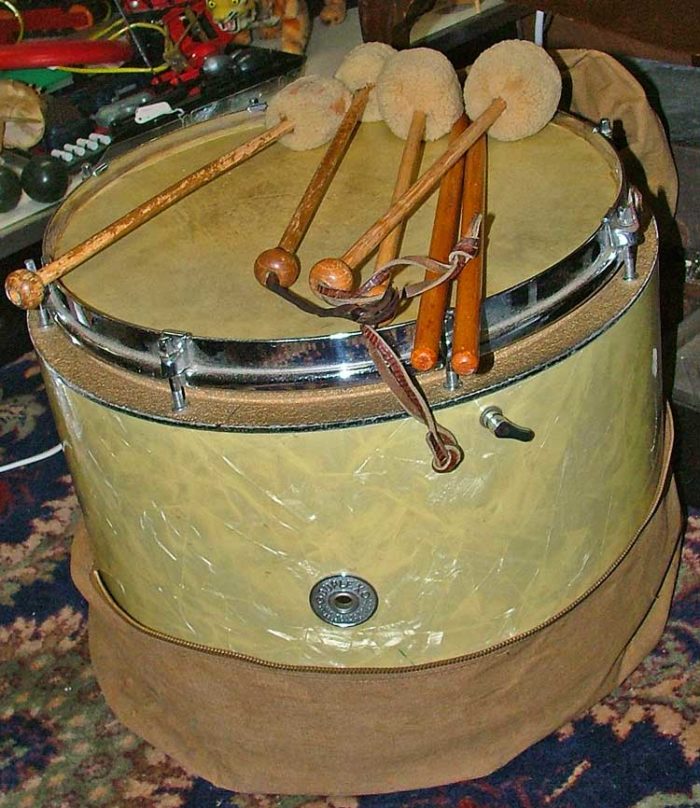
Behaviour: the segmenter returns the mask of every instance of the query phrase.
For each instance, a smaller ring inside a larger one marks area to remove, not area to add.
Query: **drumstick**
[[[320,286],[346,291],[354,289],[354,271],[390,231],[412,213],[427,197],[445,174],[486,131],[500,139],[513,140],[531,135],[543,128],[555,113],[561,91],[561,78],[557,67],[545,51],[532,43],[520,40],[500,42],[487,50],[475,61],[466,83],[464,92],[466,109],[473,122],[399,199],[339,258],[325,258],[315,264],[310,273],[311,289],[317,291]],[[538,99],[539,105],[533,104],[532,98]]]
[[[211,181],[244,162],[278,140],[291,148],[300,150],[319,146],[331,138],[350,101],[350,94],[338,80],[306,77],[287,85],[271,102],[268,111],[268,128],[231,151],[190,174],[141,204],[66,253],[35,272],[24,269],[16,270],[7,276],[5,284],[6,293],[11,302],[22,308],[29,309],[39,307],[44,297],[46,286],[59,279],[84,262]],[[281,95],[282,100],[275,104]]]
[[[276,248],[265,250],[257,258],[254,265],[254,274],[263,287],[269,274],[273,273],[282,287],[290,287],[297,279],[300,272],[300,263],[296,253],[316,213],[347,150],[353,134],[366,106],[373,85],[367,85],[354,93],[353,99],[322,160],[311,179]]]
[[[429,254],[431,258],[443,262],[447,261],[458,237],[464,174],[464,160],[459,160],[445,175],[441,182],[439,192]],[[411,355],[411,364],[416,370],[425,371],[432,369],[437,362],[439,354],[439,344],[443,331],[444,319],[450,290],[448,285],[442,284],[424,293],[420,298],[413,349]],[[466,116],[462,116],[453,126],[452,139],[458,137],[465,129],[467,125]],[[437,273],[427,269],[426,280],[435,278]]]
[[[483,291],[484,245],[485,241],[482,229],[479,251],[458,276],[454,321],[451,364],[454,371],[460,375],[475,373],[478,367],[480,351],[481,307]],[[482,136],[467,153],[462,210],[462,236],[469,235],[468,231],[475,215],[482,214],[482,228],[484,228],[486,205],[487,145],[486,137]]]

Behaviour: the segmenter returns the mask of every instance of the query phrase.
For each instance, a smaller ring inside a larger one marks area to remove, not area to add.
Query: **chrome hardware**
[[[443,327],[442,344],[442,353],[445,358],[445,380],[443,384],[446,390],[453,392],[462,386],[462,382],[458,374],[452,368],[451,362],[452,358],[452,344],[454,315],[454,311],[450,308],[446,313]]]
[[[310,605],[315,614],[325,622],[338,627],[351,627],[365,622],[370,619],[376,610],[378,603],[378,597],[375,589],[366,581],[356,576],[341,574],[322,579],[315,584],[310,593]]]
[[[47,328],[54,323],[53,322],[43,301],[38,307],[37,312],[39,319],[39,324],[42,329]],[[36,262],[32,259],[25,259],[24,264],[26,269],[31,272],[37,272],[37,267]],[[48,259],[42,256],[42,265],[48,263]]]
[[[91,172],[91,176],[96,177],[98,176],[107,170],[109,166],[109,162],[101,162],[93,166]]]
[[[262,99],[255,97],[251,97],[248,101],[246,108],[246,112],[253,113],[262,112],[266,111],[268,106],[267,102]]]
[[[480,417],[480,421],[481,425],[493,433],[495,437],[505,439],[512,439],[524,442],[528,442],[532,441],[535,435],[534,431],[529,428],[520,426],[514,423],[504,416],[502,410],[496,406],[490,406],[483,410]]]
[[[594,129],[594,131],[612,142],[613,136],[613,125],[609,118],[602,118],[599,123]]]
[[[639,230],[640,226],[638,212],[641,206],[641,198],[638,190],[630,185],[628,189],[626,201],[621,204],[604,222],[608,230],[611,245],[616,251],[624,266],[623,275],[624,280],[629,281],[636,279],[636,249],[639,239]]]
[[[186,383],[186,372],[190,363],[190,355],[191,335],[168,332],[163,332],[159,338],[158,345],[162,377],[168,379],[171,391],[173,411],[181,411],[187,406],[185,389]]]

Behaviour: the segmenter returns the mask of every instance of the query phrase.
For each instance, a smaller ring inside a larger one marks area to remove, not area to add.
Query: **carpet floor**
[[[700,806],[700,511],[689,512],[681,571],[670,618],[662,641],[625,683],[604,700],[487,778],[412,792],[378,796],[348,797],[249,795],[218,790],[128,731],[110,712],[95,680],[87,649],[86,605],[69,578],[69,544],[78,515],[78,506],[63,456],[60,452],[38,462],[0,474],[0,805],[14,808],[120,806],[139,808],[414,808],[532,808],[655,808]],[[58,443],[35,358],[28,354],[0,370],[0,466],[35,455]]]

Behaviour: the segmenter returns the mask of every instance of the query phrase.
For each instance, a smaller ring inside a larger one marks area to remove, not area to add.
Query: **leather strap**
[[[426,441],[433,456],[432,468],[435,472],[444,473],[456,469],[463,457],[463,453],[454,435],[436,421],[430,405],[418,383],[411,375],[396,352],[383,338],[375,327],[392,319],[405,301],[418,296],[444,283],[448,283],[456,279],[470,260],[478,253],[480,239],[481,215],[474,218],[467,236],[458,241],[446,264],[424,256],[409,256],[393,260],[378,269],[368,280],[355,290],[345,291],[319,286],[317,294],[330,308],[319,306],[289,289],[280,286],[274,273],[269,273],[266,279],[267,288],[304,311],[320,317],[341,317],[361,324],[361,332],[378,372],[406,413],[422,423],[427,428]],[[408,265],[415,265],[431,270],[432,278],[396,289],[392,283],[395,270]],[[377,296],[373,290],[388,283],[382,297]]]

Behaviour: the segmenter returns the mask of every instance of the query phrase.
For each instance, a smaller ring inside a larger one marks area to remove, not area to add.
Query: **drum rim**
[[[305,388],[290,386],[274,390],[237,387],[187,387],[187,406],[181,409],[173,407],[171,380],[134,373],[87,350],[51,319],[43,318],[41,312],[31,312],[27,324],[44,372],[81,396],[111,410],[161,424],[194,429],[254,433],[299,432],[355,427],[408,417],[387,386],[374,380],[345,387]],[[637,273],[634,278],[625,278],[623,272],[616,272],[595,296],[584,301],[553,326],[541,329],[499,350],[479,373],[461,378],[457,387],[450,386],[443,367],[420,375],[420,384],[433,409],[449,408],[508,387],[557,364],[595,340],[620,320],[650,287],[658,284],[658,235],[652,218],[643,231],[636,262]]]
[[[110,363],[152,378],[169,377],[175,364],[185,374],[187,386],[229,387],[280,390],[291,387],[309,389],[367,383],[378,379],[377,371],[358,330],[352,329],[326,336],[257,340],[210,338],[177,331],[159,331],[115,318],[80,299],[60,282],[51,286],[45,312],[84,348]],[[592,124],[559,112],[554,121],[587,140],[606,161],[616,182],[615,201],[594,233],[562,260],[511,287],[484,300],[482,323],[482,354],[488,354],[546,326],[594,295],[614,274],[620,266],[619,250],[615,243],[614,224],[625,204],[626,192],[622,166],[612,145]],[[413,343],[415,321],[387,325],[380,331],[404,360],[408,359]],[[60,210],[47,234],[47,252],[55,241],[66,211]],[[218,129],[211,120],[205,129]],[[126,168],[136,159],[132,152]]]

